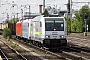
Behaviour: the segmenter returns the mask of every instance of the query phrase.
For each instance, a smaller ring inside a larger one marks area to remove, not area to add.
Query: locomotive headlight
[[[63,38],[64,38],[64,36],[60,36]]]
[[[63,35],[61,36],[60,37],[60,38],[64,38],[64,35]]]
[[[51,37],[47,35],[46,38],[50,38]]]

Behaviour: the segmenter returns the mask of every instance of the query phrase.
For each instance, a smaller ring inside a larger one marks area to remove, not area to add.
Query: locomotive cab
[[[55,18],[51,17],[53,18],[45,18],[45,38],[43,43],[45,44],[43,45],[51,46],[49,45],[53,46],[51,45],[56,46],[66,45],[67,44],[66,35],[67,35],[66,30],[66,24],[64,18],[56,17],[58,18],[53,17]]]
[[[34,18],[31,22],[31,40],[34,42],[36,43],[34,44],[38,43],[45,46],[45,47],[58,46],[67,45],[66,35],[67,35],[66,27],[66,23],[63,17],[48,17],[38,16]]]

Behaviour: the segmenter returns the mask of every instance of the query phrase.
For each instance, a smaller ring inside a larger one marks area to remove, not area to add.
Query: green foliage
[[[89,7],[86,5],[82,7],[79,12],[80,12],[80,16],[82,17],[82,20],[87,19],[88,19],[90,12]]]
[[[76,32],[83,32],[82,25],[82,24],[79,20],[77,23],[77,27]]]
[[[90,30],[90,10],[88,6],[86,5],[82,7],[79,12],[80,12],[80,16],[82,17],[82,22],[84,30],[85,30],[85,21],[86,19],[86,23],[89,27],[89,32]]]
[[[66,18],[65,17],[67,28],[67,32],[70,32],[71,24],[70,26],[71,22],[70,19]]]
[[[76,24],[75,20],[72,20],[71,24],[72,22],[71,26],[71,30],[72,32],[76,32]]]
[[[3,31],[2,35],[6,40],[7,38],[10,39],[12,35],[10,28],[9,30],[9,28],[5,28]]]
[[[13,48],[15,48],[20,45],[17,44],[12,44],[11,47]]]
[[[49,13],[48,12],[46,8],[45,11],[41,14],[44,15],[45,17],[48,16]]]
[[[83,28],[82,23],[82,17],[81,17],[79,12],[77,12],[76,11],[75,16],[72,20],[71,25],[71,31],[74,32],[83,32],[82,26]]]
[[[71,29],[72,32],[83,32],[82,23],[81,21],[77,20],[72,20]]]
[[[89,26],[89,30],[90,32],[90,10],[88,6],[86,5],[84,6],[80,9],[81,10],[75,13],[75,17],[72,19],[71,26],[71,31],[74,32],[84,32],[85,28],[85,21],[85,19],[87,23],[86,24],[88,24]]]
[[[12,43],[12,38],[11,40],[10,36],[7,36],[7,40]]]
[[[10,23],[15,23],[19,21],[17,18],[14,18],[8,21]]]
[[[7,40],[10,41],[10,36],[7,36]]]

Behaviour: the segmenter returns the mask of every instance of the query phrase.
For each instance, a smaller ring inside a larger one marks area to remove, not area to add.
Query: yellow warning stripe
[[[34,34],[38,34],[41,35],[43,33],[41,32],[34,32]]]
[[[34,32],[34,34],[42,35],[41,34],[43,33],[41,32]],[[32,30],[30,33],[33,34]]]

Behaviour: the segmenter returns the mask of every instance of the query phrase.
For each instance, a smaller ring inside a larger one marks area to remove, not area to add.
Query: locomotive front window
[[[64,31],[64,23],[63,19],[59,18],[52,18],[54,19],[50,18],[46,18],[45,21],[45,30],[48,31]]]

